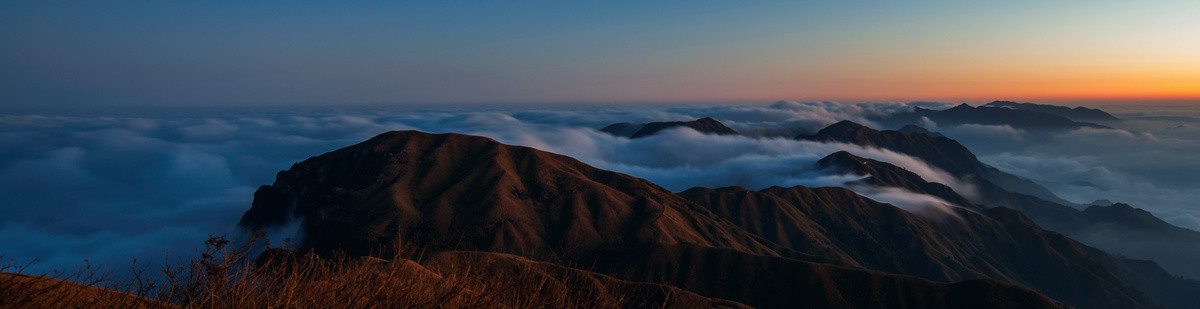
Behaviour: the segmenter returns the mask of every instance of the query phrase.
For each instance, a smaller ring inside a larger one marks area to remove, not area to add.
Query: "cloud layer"
[[[768,105],[670,106],[505,107],[486,110],[458,108],[432,110],[394,109],[302,110],[70,116],[18,115],[0,116],[0,209],[7,213],[0,222],[0,252],[15,260],[43,259],[44,268],[76,265],[84,259],[123,266],[132,258],[143,260],[159,258],[169,250],[172,256],[189,255],[210,234],[232,234],[243,210],[248,209],[255,187],[273,182],[274,173],[302,159],[362,141],[383,131],[415,129],[433,133],[450,132],[488,136],[504,143],[522,145],[571,156],[591,165],[645,178],[675,192],[692,187],[744,186],[755,190],[775,185],[838,186],[862,176],[833,174],[813,168],[814,161],[839,150],[905,167],[931,181],[945,183],[966,194],[974,191],[947,174],[913,158],[885,150],[857,146],[792,140],[793,135],[812,132],[844,118],[874,126],[872,117],[917,106],[936,108],[950,106],[944,103],[869,103],[797,102],[783,101]],[[1189,140],[1120,130],[1071,132],[1056,138],[1056,144],[1034,143],[1024,131],[988,126],[937,128],[951,137],[968,137],[963,141],[991,165],[1045,183],[1060,194],[1076,200],[1107,198],[1146,208],[1178,225],[1200,227],[1187,199],[1200,198],[1184,179],[1171,179],[1171,166],[1200,170],[1198,160],[1187,157]],[[708,115],[757,138],[705,135],[689,129],[671,129],[654,136],[630,140],[594,130],[610,123],[696,119]],[[944,201],[878,188],[850,188],[863,194],[917,212],[945,207]],[[1106,143],[1121,143],[1121,150],[1096,149]],[[1122,157],[1135,154],[1147,156],[1141,164]],[[1168,157],[1182,163],[1154,162]],[[1161,172],[1168,180],[1148,178]],[[1180,184],[1173,187],[1158,182]]]
[[[1066,199],[1085,204],[1101,199],[1127,203],[1146,210],[1175,225],[1200,230],[1200,164],[1200,130],[1191,129],[1191,123],[1200,123],[1200,119],[1185,112],[1175,113],[1159,111],[1161,115],[1117,114],[1128,120],[1105,124],[1115,129],[1084,128],[1066,132],[1038,135],[1004,126],[965,125],[941,128],[940,132],[961,142],[978,155],[981,161],[1005,171],[1033,180]]]

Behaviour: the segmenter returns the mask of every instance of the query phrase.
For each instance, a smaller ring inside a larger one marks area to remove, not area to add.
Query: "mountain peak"
[[[342,251],[352,255],[396,251],[394,241],[413,241],[435,251],[468,249],[517,254],[535,258],[554,259],[577,253],[576,258],[629,245],[656,243],[684,243],[770,255],[775,253],[743,232],[647,180],[598,169],[571,158],[526,147],[501,144],[489,138],[456,134],[432,134],[414,131],[392,131],[351,146],[302,161],[279,173],[273,185],[261,187],[240,225],[246,227],[280,225],[278,218],[303,219],[304,246],[320,253]]]
[[[817,135],[840,135],[853,134],[854,132],[865,131],[875,131],[875,130],[852,121],[847,120],[843,120],[830,125],[818,131]]]
[[[854,129],[865,128],[866,126],[860,124],[849,120],[842,120],[826,127],[826,129],[832,128],[847,129]]]
[[[710,117],[706,117],[695,120],[683,122],[684,121],[666,122],[654,122],[643,125],[630,136],[630,138],[639,138],[655,134],[663,130],[676,127],[687,127],[706,134],[727,135],[737,135],[738,132],[726,126],[720,122]]]
[[[858,157],[845,150],[841,150],[834,153],[826,157],[852,158],[855,159],[860,159],[860,157]]]
[[[966,103],[962,103],[952,108],[945,110],[948,111],[965,111],[974,110],[975,108],[971,106]]]
[[[817,161],[817,165],[824,168],[838,166],[848,167],[863,162],[862,158],[856,156],[846,151],[838,151],[827,156]]]

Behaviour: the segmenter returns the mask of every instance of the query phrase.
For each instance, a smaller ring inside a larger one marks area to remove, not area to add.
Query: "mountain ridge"
[[[848,120],[844,120],[830,125],[811,135],[799,135],[794,139],[827,142],[837,142],[882,148],[912,156],[960,178],[981,177],[1008,191],[1036,196],[1045,200],[1070,204],[1043,187],[1031,181],[1004,172],[982,163],[971,151],[961,144],[950,138],[920,133],[910,133],[888,130],[880,131]]]
[[[968,124],[1006,126],[1030,132],[1063,132],[1083,128],[1096,128],[1107,129],[1111,127],[1094,123],[1076,121],[1064,116],[1039,110],[1021,109],[1010,106],[984,105],[976,107],[963,103],[948,109],[937,110],[915,107],[910,110],[877,117],[874,119],[897,126],[914,123],[920,123],[924,120],[932,121],[941,126],[963,125]]]
[[[1045,231],[1017,212],[1003,210],[985,211],[956,208],[952,216],[936,217],[920,216],[891,205],[875,201],[843,188],[812,188],[798,186],[789,188],[772,187],[757,191],[734,187],[714,189],[692,188],[679,194],[708,208],[753,233],[798,251],[829,255],[851,261],[868,269],[915,276],[943,282],[953,282],[979,278],[990,278],[1031,287],[1053,298],[1081,307],[1153,308],[1140,292],[1095,259],[1103,253],[1090,253],[1092,249],[1057,233]]]
[[[1100,109],[1094,109],[1078,106],[1072,108],[1063,106],[1044,104],[1026,103],[1021,103],[1010,101],[1002,101],[998,100],[986,104],[983,106],[999,107],[1033,111],[1057,115],[1068,118],[1075,121],[1119,121],[1120,119]]]
[[[483,251],[511,254],[562,265],[593,265],[618,278],[640,282],[665,282],[705,296],[732,300],[754,306],[798,306],[798,301],[787,296],[799,292],[792,287],[774,284],[757,273],[741,273],[736,280],[758,288],[725,295],[714,282],[698,282],[694,280],[724,276],[720,270],[694,266],[733,259],[758,264],[737,266],[746,271],[789,273],[830,282],[828,287],[804,293],[833,303],[864,307],[944,307],[962,299],[938,291],[967,286],[975,302],[994,302],[993,306],[1008,307],[999,295],[1021,295],[1021,306],[1050,307],[1058,306],[1022,287],[990,280],[950,284],[863,269],[792,259],[788,250],[765,238],[748,232],[712,211],[642,179],[590,167],[571,158],[524,147],[504,145],[485,137],[400,131],[382,134],[365,142],[305,160],[280,173],[273,185],[261,189],[263,201],[254,203],[241,222],[245,228],[272,221],[260,218],[294,217],[304,220],[302,249],[363,255],[386,250],[388,246],[414,246],[435,252],[454,250]],[[865,290],[880,290],[886,298],[854,299],[843,295]],[[1143,301],[1116,298],[1113,303],[1134,305]],[[901,290],[924,291],[907,300]],[[643,263],[629,262],[640,258]]]
[[[627,137],[632,139],[646,137],[667,129],[679,127],[686,127],[705,134],[726,135],[738,135],[738,132],[726,126],[720,122],[710,117],[704,117],[699,119],[687,121],[653,122],[642,124],[628,123],[630,122],[615,123],[600,129],[600,131],[617,136]]]
[[[1200,235],[1200,233],[1172,225],[1143,211],[1127,211],[1133,207],[1098,208],[1089,213],[1023,190],[1013,190],[1012,183],[1036,186],[1033,182],[1026,180],[1019,182],[1011,181],[1019,178],[982,164],[965,147],[949,138],[935,138],[922,134],[875,130],[868,127],[849,122],[830,125],[836,128],[832,132],[853,132],[853,134],[821,134],[798,137],[879,147],[910,155],[957,175],[961,179],[973,183],[979,197],[971,202],[988,207],[1003,206],[1019,210],[1032,218],[1044,228],[1066,234],[1076,239],[1112,252],[1142,259],[1154,260],[1173,272],[1191,278],[1200,278],[1200,268],[1190,262],[1200,257]],[[1110,214],[1102,214],[1117,212],[1122,216],[1139,217],[1137,225],[1125,225]],[[909,183],[894,183],[889,186],[913,189],[916,185]],[[940,196],[942,191],[935,190],[922,193]],[[949,162],[953,160],[973,160],[968,162]],[[1010,184],[1002,187],[1002,181]],[[956,197],[940,197],[952,200]]]
[[[289,170],[280,172],[274,185],[260,188],[262,203],[255,202],[239,224],[245,227],[271,225],[270,217],[320,218],[303,222],[307,234],[304,245],[323,251],[345,250],[353,254],[365,254],[404,235],[421,239],[433,249],[476,249],[544,258],[560,256],[567,252],[589,252],[605,246],[657,242],[684,242],[769,255],[778,254],[724,221],[648,181],[623,174],[596,169],[571,158],[526,147],[504,145],[487,138],[455,134],[430,134],[413,131],[391,131],[360,143],[297,163]],[[354,243],[343,243],[335,236],[349,234],[365,235]]]

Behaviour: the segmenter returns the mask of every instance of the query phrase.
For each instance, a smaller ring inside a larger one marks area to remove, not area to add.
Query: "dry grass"
[[[233,246],[224,237],[213,237],[206,242],[207,250],[196,258],[162,266],[158,276],[148,276],[144,270],[135,267],[131,279],[120,280],[91,266],[68,272],[53,272],[37,276],[17,275],[27,268],[8,263],[0,268],[0,306],[1,308],[159,308],[172,307],[195,308],[473,308],[562,308],[691,307],[697,304],[694,297],[678,297],[674,289],[662,288],[614,289],[598,284],[597,276],[586,272],[522,270],[521,265],[536,264],[528,261],[514,267],[513,259],[457,259],[437,273],[412,261],[416,254],[398,255],[388,260],[373,258],[319,258],[312,255],[297,255],[280,249],[254,259],[250,254],[255,243],[262,237],[261,233],[251,241]]]

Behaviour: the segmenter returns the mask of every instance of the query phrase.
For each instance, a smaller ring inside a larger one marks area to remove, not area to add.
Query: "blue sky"
[[[0,107],[195,106],[255,106],[547,102],[685,102],[803,100],[953,100],[1101,98],[1200,98],[1200,15],[1196,2],[1054,2],[1017,1],[985,4],[929,1],[916,4],[892,2],[607,2],[588,3],[394,2],[381,3],[265,2],[125,2],[121,3],[35,1],[0,3]]]

